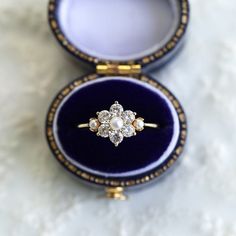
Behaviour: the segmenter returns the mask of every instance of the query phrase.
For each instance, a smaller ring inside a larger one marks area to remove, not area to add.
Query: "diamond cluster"
[[[121,105],[116,101],[110,108],[108,112],[108,110],[104,110],[99,112],[97,112],[97,118],[91,118],[89,122],[89,127],[91,131],[96,132],[98,136],[105,138],[109,138],[112,143],[116,146],[118,146],[123,140],[125,138],[131,137],[136,135],[136,131],[142,131],[144,128],[144,122],[143,118],[136,118],[136,113],[132,111],[128,110],[124,110],[123,106]]]

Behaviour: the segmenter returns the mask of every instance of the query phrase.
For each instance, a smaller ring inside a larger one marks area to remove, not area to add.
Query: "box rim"
[[[150,171],[137,176],[125,177],[102,177],[98,175],[90,173],[80,169],[64,157],[55,141],[55,138],[53,132],[53,124],[55,116],[56,111],[60,104],[66,96],[76,88],[81,85],[87,82],[104,77],[103,75],[93,74],[89,74],[89,75],[78,78],[68,84],[62,89],[58,93],[53,100],[50,106],[47,114],[45,130],[47,142],[54,156],[65,169],[79,178],[87,182],[97,185],[108,187],[115,187],[119,186],[124,187],[129,187],[146,183],[151,181],[164,174],[169,168],[173,166],[180,156],[183,151],[186,142],[187,134],[187,126],[186,117],[182,107],[178,100],[175,97],[167,88],[158,82],[148,75],[141,74],[134,76],[129,76],[135,79],[142,81],[151,85],[165,94],[172,104],[175,109],[177,113],[180,124],[180,134],[176,145],[174,149],[167,159],[163,163],[157,167]]]

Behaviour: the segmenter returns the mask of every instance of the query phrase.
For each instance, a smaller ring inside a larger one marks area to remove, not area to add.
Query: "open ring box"
[[[189,5],[187,0],[98,0],[50,0],[49,5],[49,21],[52,31],[63,48],[77,59],[90,64],[95,72],[77,79],[65,86],[56,96],[49,109],[46,124],[46,134],[49,145],[57,160],[71,173],[88,183],[104,187],[109,198],[124,199],[123,189],[129,188],[149,182],[164,174],[178,159],[183,150],[186,138],[186,118],[180,103],[169,90],[148,75],[143,75],[143,71],[147,72],[152,67],[157,67],[164,64],[174,56],[182,44],[189,18]],[[85,123],[99,111],[108,109],[116,100],[126,109],[134,111],[146,121],[157,123],[160,127],[156,129],[150,129],[146,128],[135,137],[127,138],[117,148],[108,140],[97,136],[88,129],[78,129],[78,124]]]

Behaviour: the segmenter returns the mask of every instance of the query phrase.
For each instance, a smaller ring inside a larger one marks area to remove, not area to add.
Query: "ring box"
[[[56,96],[51,104],[47,115],[46,126],[46,136],[50,147],[57,160],[71,173],[88,183],[104,187],[108,197],[118,199],[125,199],[124,189],[143,185],[164,174],[178,159],[183,150],[187,133],[186,117],[180,103],[169,90],[146,73],[152,68],[157,68],[173,58],[183,42],[189,19],[189,4],[187,0],[102,0],[98,1],[86,0],[50,0],[49,5],[49,23],[54,34],[61,46],[77,59],[90,65],[93,70],[91,74],[83,76],[66,85]],[[107,140],[96,136],[87,129],[77,129],[78,124],[86,122],[99,111],[106,109],[117,99],[126,109],[135,111],[147,121],[151,121],[160,125],[160,129],[146,129],[134,137],[126,139],[116,148]]]

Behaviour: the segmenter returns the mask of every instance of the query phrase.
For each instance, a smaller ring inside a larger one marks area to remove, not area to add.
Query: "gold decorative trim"
[[[135,60],[121,61],[103,60],[92,56],[83,52],[77,48],[66,38],[59,25],[57,19],[56,13],[57,5],[60,0],[50,0],[48,7],[48,17],[50,26],[55,36],[61,45],[72,54],[76,57],[81,59],[90,63],[94,63],[95,65],[100,64],[122,64],[131,65],[140,64],[142,67],[156,60],[160,60],[162,58],[175,48],[180,41],[184,34],[186,30],[189,20],[189,4],[188,0],[178,0],[179,2],[181,14],[179,20],[179,25],[175,32],[169,41],[161,48],[157,51],[149,55],[139,59]]]
[[[180,124],[180,134],[179,141],[168,160],[164,165],[159,167],[149,174],[141,178],[135,178],[131,180],[121,181],[117,178],[105,178],[97,176],[81,170],[65,158],[56,143],[53,131],[53,124],[56,112],[59,106],[66,96],[72,92],[76,88],[85,83],[99,78],[100,76],[97,74],[92,74],[76,80],[60,91],[52,103],[49,109],[46,122],[46,134],[49,145],[53,153],[57,159],[66,169],[82,179],[98,185],[101,185],[109,187],[127,187],[142,184],[150,181],[160,176],[167,170],[176,162],[183,150],[186,140],[187,133],[187,129],[186,118],[183,109],[178,101],[164,86],[145,75],[139,75],[133,76],[131,77],[149,84],[164,93],[173,105],[177,112],[179,118]]]

